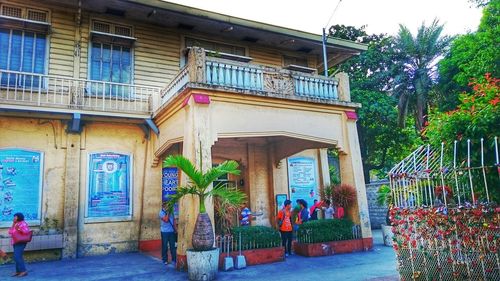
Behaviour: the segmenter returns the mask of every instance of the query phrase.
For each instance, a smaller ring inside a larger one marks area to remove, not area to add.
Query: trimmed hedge
[[[281,246],[281,240],[280,233],[275,229],[270,227],[262,226],[242,226],[238,227],[234,227],[231,232],[234,238],[234,242],[238,248],[239,238],[239,233],[241,233],[241,240],[242,250],[278,247]]]
[[[352,221],[348,219],[324,219],[320,220],[309,221],[299,226],[297,234],[298,242],[303,243],[317,243],[333,241],[348,240],[353,239],[352,227],[354,225]]]

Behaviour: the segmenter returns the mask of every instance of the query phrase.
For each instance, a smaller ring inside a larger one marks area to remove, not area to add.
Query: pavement
[[[374,231],[374,246],[373,251],[347,254],[341,254],[325,257],[308,258],[294,255],[290,256],[283,262],[264,265],[251,266],[244,269],[218,273],[217,280],[253,280],[292,281],[315,280],[349,280],[392,281],[399,280],[396,268],[396,260],[394,252],[391,247],[382,246],[382,235],[380,231]],[[157,258],[141,253],[126,253],[82,258],[73,260],[65,260],[27,264],[28,274],[23,280],[121,280],[143,280],[147,281],[164,280],[174,281],[187,280],[187,272],[178,272],[172,267],[166,266]],[[6,280],[14,270],[14,264],[0,266],[0,280]]]

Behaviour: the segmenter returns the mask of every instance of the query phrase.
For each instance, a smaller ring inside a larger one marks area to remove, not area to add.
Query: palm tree
[[[202,251],[212,249],[214,244],[214,234],[211,220],[206,211],[205,200],[211,197],[218,198],[224,202],[230,204],[239,205],[246,199],[246,195],[236,189],[231,189],[226,187],[222,184],[215,186],[210,190],[208,190],[209,186],[216,180],[222,176],[228,174],[239,175],[238,164],[236,161],[226,161],[214,167],[203,173],[201,159],[199,169],[197,169],[193,163],[182,155],[169,156],[163,163],[166,167],[176,167],[183,171],[185,175],[190,179],[186,186],[178,186],[176,194],[170,196],[167,205],[168,210],[173,210],[174,204],[178,202],[181,198],[187,195],[197,196],[199,200],[199,211],[192,237],[192,243],[194,251]]]
[[[401,25],[396,39],[396,47],[400,53],[399,63],[402,70],[398,76],[396,74],[394,91],[399,100],[398,106],[399,116],[399,124],[403,127],[409,111],[412,111],[415,118],[415,125],[418,132],[421,132],[425,122],[424,118],[427,113],[427,105],[428,95],[431,90],[433,85],[437,82],[437,69],[436,65],[440,58],[445,54],[453,37],[445,36],[441,36],[444,25],[440,25],[436,18],[428,28],[423,22],[418,31],[415,37],[406,26]]]

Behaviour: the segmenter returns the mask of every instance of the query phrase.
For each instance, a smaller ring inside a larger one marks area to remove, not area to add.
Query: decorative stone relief
[[[264,91],[288,95],[293,95],[294,90],[294,86],[293,81],[291,76],[286,74],[278,73],[264,72]]]

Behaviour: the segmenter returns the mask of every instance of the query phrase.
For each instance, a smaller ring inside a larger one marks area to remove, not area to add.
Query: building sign
[[[43,153],[34,151],[19,149],[0,149],[0,226],[4,227],[12,225],[13,215],[18,212],[23,213],[27,222],[31,224],[39,224],[41,217],[41,201],[43,166]]]
[[[162,203],[163,201],[167,201],[169,200],[169,196],[175,194],[177,190],[177,187],[179,182],[178,169],[174,167],[163,167],[162,170]],[[178,204],[175,204],[174,209],[174,213],[175,217],[178,217]]]
[[[288,177],[290,197],[293,206],[297,205],[296,204],[296,200],[300,199],[304,199],[307,203],[308,207],[312,206],[313,200],[318,198],[318,192],[316,174],[316,170],[315,159],[306,157],[294,157],[292,158],[288,158]]]
[[[276,213],[283,208],[284,208],[284,203],[287,199],[288,198],[287,194],[277,194],[276,197]]]
[[[87,211],[86,218],[118,218],[131,217],[131,157],[128,155],[109,152],[95,153],[89,155]]]

